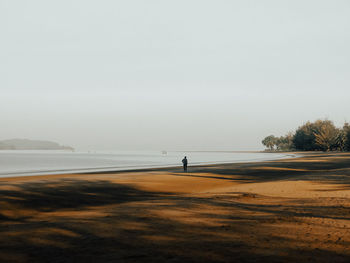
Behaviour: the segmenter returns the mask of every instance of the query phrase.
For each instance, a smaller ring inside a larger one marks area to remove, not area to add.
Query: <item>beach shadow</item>
[[[17,205],[28,209],[32,209],[36,211],[55,211],[61,209],[68,209],[72,208],[77,209],[83,208],[89,206],[95,206],[121,203],[128,202],[153,198],[158,195],[154,193],[144,192],[122,184],[114,184],[109,181],[100,180],[91,182],[85,180],[71,179],[63,179],[57,182],[29,182],[22,184],[15,184],[16,190],[0,190],[0,201],[7,202],[13,205]]]
[[[286,262],[294,259],[300,262],[308,262],[310,257],[319,262],[327,262],[332,259],[344,263],[348,256],[321,249],[315,251],[311,249],[297,249],[289,244],[302,244],[296,238],[279,236],[277,231],[272,224],[295,221],[303,217],[318,217],[348,220],[349,216],[340,216],[336,209],[331,214],[328,207],[305,205],[305,202],[298,202],[282,207],[278,205],[265,205],[253,202],[255,197],[239,193],[235,193],[217,198],[185,196],[171,194],[142,191],[133,187],[104,180],[91,181],[74,179],[56,181],[15,184],[11,190],[0,190],[0,254],[1,262],[181,262]],[[275,249],[267,249],[266,246],[275,246]],[[250,202],[246,203],[246,198],[250,198]]]
[[[218,195],[190,195],[144,191],[130,185],[115,183],[105,180],[61,179],[20,183],[8,183],[0,188],[0,262],[252,262],[349,262],[350,258],[348,252],[334,252],[337,246],[345,248],[350,245],[346,230],[350,225],[350,206],[334,203],[325,204],[317,200],[302,198],[285,200],[240,192],[231,192]],[[189,173],[181,173],[179,169],[172,169],[172,175],[236,181],[240,183],[265,182],[283,180],[316,180],[320,182],[337,184],[347,190],[350,185],[348,170],[350,164],[348,156],[338,161],[331,155],[319,157],[320,161],[306,160],[289,160],[251,164],[232,164],[209,167],[191,167]],[[323,227],[328,222],[338,222],[337,232],[322,236],[317,232],[312,232],[311,228]]]
[[[217,179],[242,183],[256,183],[287,180],[313,180],[324,181],[324,183],[339,183],[350,186],[350,154],[342,154],[342,159],[336,154],[325,154],[321,153],[319,154],[309,155],[303,158],[289,159],[268,162],[254,163],[225,164],[206,166],[189,167],[189,172],[185,173],[178,169],[173,175],[177,176]],[[335,173],[342,173],[336,177]]]

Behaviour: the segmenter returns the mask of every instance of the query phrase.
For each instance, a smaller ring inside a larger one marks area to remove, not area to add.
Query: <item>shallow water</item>
[[[158,167],[180,166],[182,158],[186,155],[189,161],[189,166],[203,164],[245,162],[269,160],[292,157],[290,154],[270,153],[213,152],[171,152],[163,153],[160,151],[109,151],[87,152],[48,151],[25,151],[14,150],[10,151],[0,151],[0,177],[7,177],[23,175],[55,174],[62,173],[70,173],[85,172],[122,170]]]

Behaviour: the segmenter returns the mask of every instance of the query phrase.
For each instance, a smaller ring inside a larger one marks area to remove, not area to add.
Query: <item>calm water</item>
[[[125,170],[157,167],[180,166],[183,156],[186,155],[189,160],[189,165],[237,162],[243,162],[269,160],[292,157],[290,154],[266,153],[247,153],[213,152],[168,152],[165,154],[159,151],[120,151],[98,152],[77,152],[55,151],[0,151],[0,177],[8,177],[22,175],[28,175],[49,174],[97,171]]]

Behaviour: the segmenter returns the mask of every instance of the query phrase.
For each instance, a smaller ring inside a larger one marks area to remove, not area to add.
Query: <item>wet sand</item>
[[[226,164],[192,167],[184,174],[180,168],[169,168],[140,171],[8,178],[0,178],[0,262],[350,262],[350,154],[338,153],[314,153],[298,158],[256,163]]]

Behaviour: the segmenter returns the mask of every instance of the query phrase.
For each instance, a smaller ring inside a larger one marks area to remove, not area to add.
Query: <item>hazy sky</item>
[[[320,118],[329,118],[339,125],[350,118],[350,0],[296,0],[254,1],[190,0],[180,1],[155,0],[94,1],[88,0],[32,1],[0,0],[0,116],[1,124],[0,139],[17,138],[48,139],[80,149],[145,149],[210,150],[261,149],[261,139],[270,134],[281,135],[296,128],[305,121]]]

